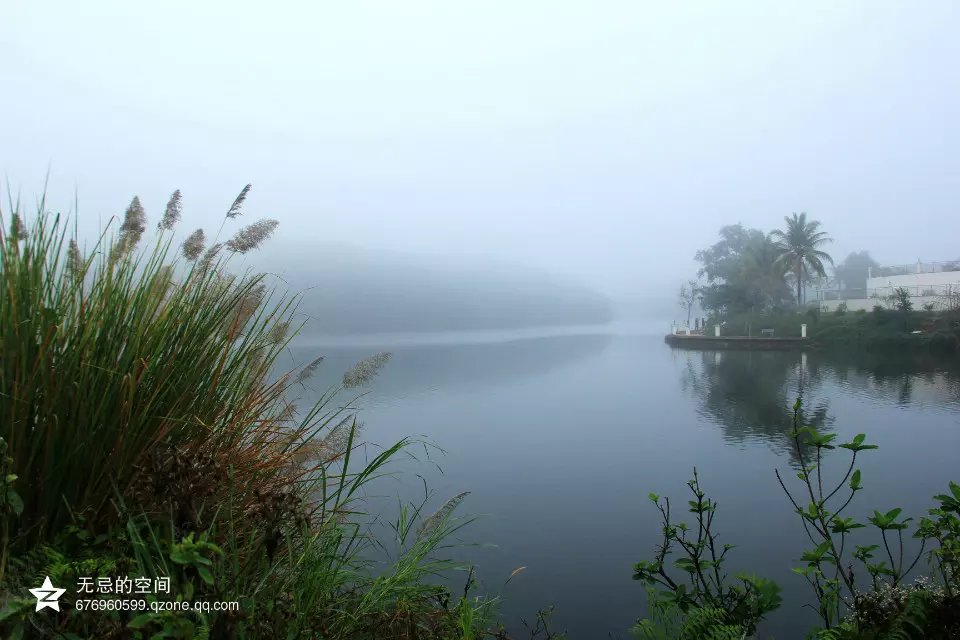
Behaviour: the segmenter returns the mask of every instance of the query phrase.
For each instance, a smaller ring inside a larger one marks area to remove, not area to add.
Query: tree
[[[897,287],[888,297],[889,302],[893,305],[895,309],[904,313],[908,313],[913,310],[913,305],[909,291],[903,287]]]
[[[791,295],[785,279],[786,267],[778,261],[779,254],[774,244],[765,233],[757,229],[748,229],[739,224],[720,228],[720,240],[710,247],[697,252],[696,258],[702,265],[697,275],[706,278],[707,283],[700,287],[701,305],[704,309],[717,312],[736,312],[750,310],[760,310],[776,306],[790,299]]]
[[[835,276],[843,285],[845,289],[866,290],[866,283],[870,273],[870,269],[879,267],[878,263],[871,257],[869,251],[864,250],[850,253],[841,264],[837,265],[834,270]]]
[[[784,218],[786,225],[785,230],[775,230],[770,233],[770,238],[774,240],[779,253],[779,260],[790,267],[796,280],[797,304],[802,304],[802,285],[808,274],[826,276],[823,261],[833,264],[831,256],[817,247],[832,241],[825,232],[819,231],[820,221],[808,220],[805,212]]]
[[[687,319],[686,326],[689,327],[691,313],[699,294],[699,291],[696,280],[691,280],[681,286],[678,297],[679,303],[682,309],[686,310],[687,314]]]

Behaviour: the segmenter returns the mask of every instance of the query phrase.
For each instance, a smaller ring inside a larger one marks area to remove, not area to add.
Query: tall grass
[[[386,472],[391,459],[408,444],[405,439],[361,461],[353,402],[338,399],[343,388],[365,380],[387,361],[382,353],[361,366],[299,416],[294,406],[320,360],[276,376],[280,355],[298,330],[295,299],[268,287],[263,275],[228,273],[231,255],[255,250],[273,231],[277,222],[262,219],[207,247],[203,230],[192,231],[180,245],[175,240],[182,199],[179,190],[171,197],[151,245],[140,247],[148,224],[142,204],[134,198],[115,234],[108,229],[84,252],[64,217],[46,212],[43,200],[29,220],[17,201],[0,211],[0,326],[4,351],[0,367],[0,437],[6,442],[10,486],[23,506],[0,510],[5,533],[0,564],[0,632],[29,629],[120,637],[163,632],[162,637],[415,637],[448,637],[466,605],[474,618],[480,603],[451,606],[429,578],[458,566],[435,555],[460,524],[448,504],[414,532],[406,510],[394,527],[401,552],[390,566],[371,569],[367,552],[372,546],[358,501],[366,485]],[[137,575],[171,576],[175,597],[238,600],[241,612],[218,615],[89,616],[75,611],[63,619],[35,614],[21,591],[46,574],[68,584],[81,575]],[[227,211],[224,226],[237,217],[250,189],[248,184]]]

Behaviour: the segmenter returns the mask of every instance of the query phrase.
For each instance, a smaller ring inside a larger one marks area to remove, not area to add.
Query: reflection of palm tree
[[[800,366],[802,355],[792,352],[732,351],[718,352],[677,351],[688,355],[681,381],[683,388],[693,393],[699,401],[699,414],[719,425],[728,441],[766,441],[779,450],[789,451],[794,462],[798,463],[789,434],[792,429],[792,406],[798,394],[804,393],[807,407],[801,422],[822,431],[828,429],[834,420],[828,414],[826,405],[809,403],[810,396],[822,396],[823,385],[845,388],[847,393],[886,403],[911,404],[920,389],[946,402],[960,402],[960,365],[953,361],[927,355],[850,352],[823,353],[811,352],[807,354],[805,366]]]
[[[808,272],[822,277],[826,276],[823,260],[833,264],[831,256],[817,247],[832,241],[824,231],[818,231],[821,222],[813,220],[807,221],[806,213],[794,214],[790,217],[785,217],[786,230],[773,230],[769,236],[775,240],[780,255],[779,259],[785,264],[789,264],[797,280],[797,305],[802,304],[802,284]]]
[[[792,407],[797,395],[817,379],[799,373],[799,354],[787,352],[725,351],[717,358],[717,352],[700,352],[700,367],[695,361],[692,353],[688,361],[683,382],[684,386],[693,390],[702,400],[701,413],[722,427],[728,440],[742,441],[753,439],[766,441],[787,452],[796,460],[792,440],[789,436],[792,429]],[[821,404],[809,410],[803,418],[803,424],[822,429],[830,423],[826,406]]]

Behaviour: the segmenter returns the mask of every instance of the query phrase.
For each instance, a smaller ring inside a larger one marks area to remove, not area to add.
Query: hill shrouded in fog
[[[292,291],[303,293],[299,310],[311,317],[305,332],[329,334],[448,331],[527,328],[541,326],[602,324],[612,320],[611,304],[605,296],[592,289],[535,271],[481,263],[475,260],[429,258],[390,252],[384,253],[344,247],[318,247],[309,253],[265,251],[266,264],[283,264],[286,268],[278,274]]]

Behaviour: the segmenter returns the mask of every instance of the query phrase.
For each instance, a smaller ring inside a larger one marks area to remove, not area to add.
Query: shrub
[[[960,349],[960,339],[955,333],[947,331],[937,331],[929,336],[929,346],[932,351],[950,354],[957,353]]]
[[[765,615],[778,607],[781,601],[779,586],[765,579],[741,574],[731,581],[724,568],[727,554],[734,547],[729,544],[719,544],[713,525],[717,505],[701,490],[698,474],[694,468],[693,477],[687,484],[692,496],[687,505],[696,522],[693,526],[673,520],[670,500],[651,493],[648,498],[656,505],[661,517],[663,537],[653,561],[639,561],[634,567],[634,579],[662,587],[648,589],[648,600],[655,615],[665,620],[675,614],[682,616],[706,609],[710,611],[710,616],[695,615],[684,621],[683,628],[690,629],[692,624],[702,632],[697,623],[709,622],[713,627],[723,627],[725,631],[752,634]],[[640,619],[633,631],[646,638],[657,626],[656,621]],[[672,577],[665,561],[676,549],[680,556],[671,564],[683,577]],[[691,633],[687,636],[681,633],[679,637],[705,637]]]
[[[14,208],[8,228],[0,210],[0,327],[5,345],[0,365],[0,523],[1,637],[20,637],[26,630],[43,637],[325,637],[405,637],[410,626],[421,628],[423,638],[473,635],[459,620],[482,626],[491,602],[465,598],[448,606],[450,591],[431,582],[434,576],[462,566],[433,556],[443,541],[466,522],[452,515],[462,495],[424,519],[426,503],[403,509],[392,529],[396,546],[389,564],[370,572],[373,544],[358,500],[367,484],[385,473],[389,461],[408,444],[405,439],[361,459],[353,454],[359,444],[352,399],[338,399],[345,387],[365,382],[387,359],[383,354],[364,364],[302,413],[294,406],[319,361],[277,375],[278,358],[300,326],[293,324],[296,299],[278,295],[260,274],[233,275],[226,271],[231,254],[254,251],[276,228],[275,220],[256,221],[222,242],[197,230],[177,249],[172,240],[180,214],[180,193],[172,195],[152,247],[141,248],[147,218],[138,198],[132,201],[117,232],[84,251],[69,235],[67,221],[40,208],[29,225]],[[73,610],[68,618],[46,617],[21,595],[40,575],[66,585],[83,577],[168,577],[173,599],[239,602],[239,612],[108,614],[76,611],[74,589],[60,602]],[[224,225],[236,218],[250,189],[247,185],[228,210]]]
[[[842,316],[846,314],[848,310],[847,302],[840,302],[834,312],[838,316]]]
[[[915,527],[914,537],[920,540],[920,550],[911,557],[905,553],[904,533],[914,520],[903,517],[901,508],[875,512],[862,523],[844,514],[863,485],[857,462],[859,453],[876,449],[861,433],[847,442],[835,446],[836,434],[823,433],[806,424],[799,397],[793,406],[793,449],[800,468],[796,473],[801,489],[793,492],[778,470],[775,475],[812,545],[800,557],[805,565],[792,569],[811,585],[824,626],[806,635],[824,640],[874,638],[956,638],[960,632],[960,485],[949,483],[949,492],[933,496],[938,503]],[[747,638],[763,615],[779,604],[778,589],[771,581],[738,575],[742,585],[728,584],[722,569],[729,544],[716,554],[716,535],[712,527],[717,505],[705,497],[695,474],[688,484],[695,498],[688,503],[698,522],[694,528],[671,520],[670,501],[651,493],[650,498],[661,513],[663,536],[654,560],[636,564],[634,577],[648,582],[649,615],[634,626],[634,634],[643,638]],[[821,466],[826,453],[837,448],[848,449],[851,459],[839,481],[830,484]],[[926,552],[932,574],[908,584],[906,579]],[[664,561],[675,547],[680,553],[673,566],[689,575],[687,581],[671,578]],[[876,544],[853,544],[854,535],[873,529]],[[868,588],[855,581],[854,560],[868,576]]]
[[[897,287],[890,295],[888,299],[895,310],[905,313],[912,311],[913,307],[913,303],[909,291],[903,287]]]

